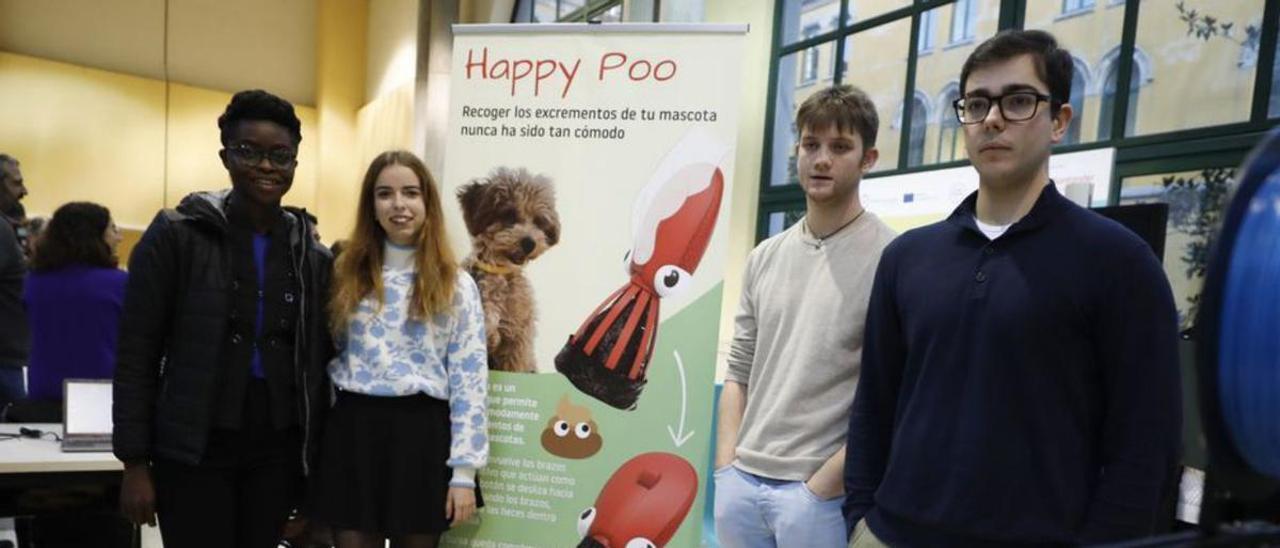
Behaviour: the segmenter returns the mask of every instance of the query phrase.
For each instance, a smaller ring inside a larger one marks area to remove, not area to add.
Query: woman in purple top
[[[58,208],[35,244],[24,296],[32,340],[28,374],[29,400],[58,401],[63,400],[63,378],[112,379],[118,330],[127,274],[117,268],[116,248],[122,239],[107,208],[90,202],[72,202]]]

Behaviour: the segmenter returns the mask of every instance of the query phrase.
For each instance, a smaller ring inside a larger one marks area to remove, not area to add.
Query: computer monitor
[[[1093,211],[1118,222],[1136,234],[1148,244],[1155,254],[1158,260],[1163,261],[1167,233],[1168,205],[1163,203],[1147,203],[1096,208]]]
[[[111,451],[112,419],[112,381],[108,379],[99,380],[85,379],[65,379],[64,384],[64,410],[62,451]]]

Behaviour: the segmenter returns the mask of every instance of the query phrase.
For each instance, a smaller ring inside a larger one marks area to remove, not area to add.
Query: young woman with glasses
[[[280,205],[294,178],[301,125],[290,103],[263,90],[237,92],[218,121],[223,149],[218,153],[231,181],[232,189],[193,193],[156,216],[131,256],[115,377],[114,402],[114,454],[126,464],[121,490],[121,509],[132,522],[154,524],[158,511],[164,545],[187,547],[277,547],[286,518],[299,505],[304,480],[314,469],[322,420],[329,406],[329,384],[323,368],[334,351],[323,313],[332,265],[331,254],[312,237],[312,225],[305,211]]]

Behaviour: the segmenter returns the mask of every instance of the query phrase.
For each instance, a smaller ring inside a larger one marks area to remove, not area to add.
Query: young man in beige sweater
[[[859,374],[864,321],[874,273],[882,250],[896,234],[859,202],[860,180],[877,162],[876,137],[879,119],[873,103],[861,90],[845,84],[817,92],[802,104],[795,119],[800,135],[796,162],[801,186],[806,196],[806,216],[792,227],[758,245],[748,259],[727,374],[719,406],[715,514],[718,537],[725,548],[792,546],[819,548],[845,546],[846,531],[841,511],[847,418]]]

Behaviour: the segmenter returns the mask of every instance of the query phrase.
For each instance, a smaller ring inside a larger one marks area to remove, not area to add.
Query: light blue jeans
[[[841,511],[842,497],[822,501],[802,482],[769,479],[753,475],[730,465],[714,472],[715,490],[715,504],[714,513],[717,535],[722,548],[790,548],[794,547],[817,548],[843,548],[847,546],[846,528]]]

